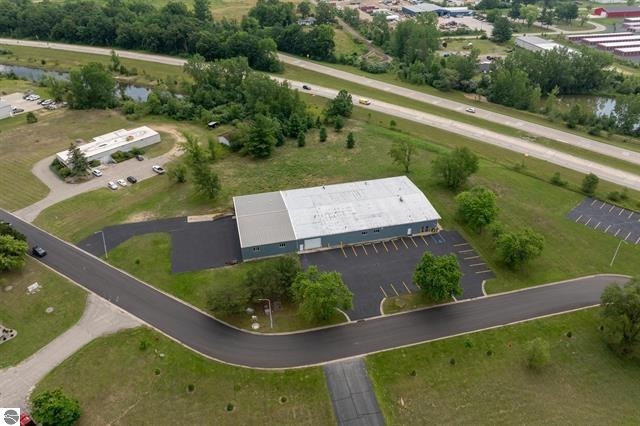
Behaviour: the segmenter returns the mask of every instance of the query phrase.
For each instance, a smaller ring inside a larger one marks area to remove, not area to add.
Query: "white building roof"
[[[616,52],[627,53],[631,53],[640,52],[640,46],[635,46],[637,47],[624,47],[615,49]]]
[[[550,50],[557,49],[566,48],[568,52],[575,52],[575,50],[567,47],[555,42],[535,36],[518,36],[515,40],[530,44],[540,49],[545,50]]]
[[[623,36],[601,37],[588,37],[581,40],[588,43],[603,43],[607,42],[626,41],[631,41],[640,39],[640,36],[636,35],[627,35]]]
[[[612,48],[629,46],[633,46],[640,45],[640,40],[636,40],[634,41],[613,42],[605,43],[599,43],[598,46],[606,48]]]
[[[339,184],[234,197],[234,202],[241,246],[249,247],[286,241],[299,240],[425,221],[439,220],[440,216],[422,192],[405,176]]]
[[[98,156],[103,153],[127,146],[138,141],[146,139],[153,136],[160,136],[157,132],[146,126],[142,126],[129,130],[122,129],[103,135],[94,137],[90,142],[79,146],[80,151],[88,158]],[[65,163],[68,161],[68,150],[57,153],[57,157]]]

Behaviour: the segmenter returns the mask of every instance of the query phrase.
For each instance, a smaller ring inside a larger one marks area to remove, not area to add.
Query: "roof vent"
[[[399,196],[399,201],[402,202],[404,201],[402,197],[403,196]]]

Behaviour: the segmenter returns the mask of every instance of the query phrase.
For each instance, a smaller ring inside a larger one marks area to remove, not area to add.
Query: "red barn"
[[[594,15],[603,16],[611,18],[619,18],[636,17],[640,17],[640,7],[634,6],[602,6],[594,9]]]

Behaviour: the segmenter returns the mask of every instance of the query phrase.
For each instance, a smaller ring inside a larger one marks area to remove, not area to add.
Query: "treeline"
[[[239,23],[225,19],[214,20],[210,12],[208,0],[195,0],[191,10],[182,2],[170,1],[163,7],[157,8],[148,3],[140,1],[125,2],[120,0],[109,0],[104,3],[90,0],[66,0],[62,2],[32,2],[28,0],[0,0],[0,35],[18,38],[27,38],[143,50],[172,55],[187,55],[198,54],[209,60],[245,56],[252,68],[265,71],[277,71],[281,69],[276,53],[276,44],[269,31],[251,27],[251,21]]]

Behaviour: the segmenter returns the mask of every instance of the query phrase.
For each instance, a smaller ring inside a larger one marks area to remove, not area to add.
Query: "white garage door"
[[[306,250],[320,248],[321,246],[321,238],[316,238],[312,239],[308,239],[304,240],[304,249]]]

